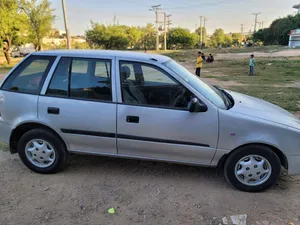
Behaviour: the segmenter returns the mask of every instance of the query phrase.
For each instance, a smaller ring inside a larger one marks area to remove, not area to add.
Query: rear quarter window
[[[56,57],[50,56],[30,56],[15,69],[5,81],[2,86],[2,90],[24,93],[33,94],[38,94],[51,67]]]

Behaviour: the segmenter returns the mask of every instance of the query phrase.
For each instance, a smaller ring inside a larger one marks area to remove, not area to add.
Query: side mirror
[[[188,105],[188,108],[189,112],[193,113],[200,112],[206,112],[208,109],[206,105],[200,102],[199,102],[198,98],[193,98]]]

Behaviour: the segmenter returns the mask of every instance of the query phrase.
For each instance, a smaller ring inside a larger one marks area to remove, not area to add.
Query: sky
[[[148,23],[154,23],[155,19],[155,13],[149,10],[151,6],[161,4],[162,11],[172,15],[171,19],[172,23],[171,27],[183,27],[194,31],[196,26],[199,26],[200,22],[199,16],[203,16],[207,17],[206,26],[209,34],[218,28],[223,28],[227,33],[232,32],[240,32],[242,23],[245,31],[253,30],[254,26],[254,17],[251,13],[261,13],[258,17],[258,21],[264,21],[264,27],[269,26],[274,19],[295,13],[296,10],[292,8],[294,4],[298,4],[300,0],[205,0],[156,0],[152,1],[136,0],[66,0],[67,16],[71,35],[82,35],[89,26],[91,20],[101,23],[107,24],[113,24],[113,18],[116,17],[119,24],[131,26],[144,26]],[[50,0],[56,16],[54,27],[60,30],[64,30],[64,25],[61,0]]]

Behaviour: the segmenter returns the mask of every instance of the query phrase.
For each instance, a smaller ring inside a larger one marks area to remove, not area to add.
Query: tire
[[[225,177],[228,182],[234,187],[242,191],[249,192],[260,192],[265,190],[274,185],[279,177],[281,169],[281,165],[279,157],[268,147],[263,145],[249,145],[240,148],[232,152],[228,157],[225,163],[224,168]]]
[[[63,169],[68,163],[69,153],[66,148],[64,143],[52,132],[46,129],[39,128],[41,129],[34,129],[27,132],[21,137],[18,143],[17,148],[19,156],[23,162],[27,167],[33,171],[38,173],[47,174],[56,173]],[[30,151],[26,149],[34,149]],[[35,160],[39,160],[40,164]],[[46,160],[49,159],[49,161]]]

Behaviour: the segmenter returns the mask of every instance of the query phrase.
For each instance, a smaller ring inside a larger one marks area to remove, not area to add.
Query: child
[[[250,63],[249,61],[250,69],[250,76],[254,76],[254,71],[255,61],[253,53],[250,57]]]
[[[213,58],[212,54],[209,54],[208,58],[207,58],[206,62],[211,63],[215,62],[214,61],[214,56]]]
[[[202,53],[200,52],[198,52],[198,55],[196,63],[196,70],[195,74],[199,77],[200,77],[202,65],[203,60],[202,57]]]

